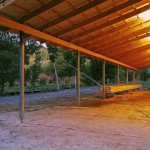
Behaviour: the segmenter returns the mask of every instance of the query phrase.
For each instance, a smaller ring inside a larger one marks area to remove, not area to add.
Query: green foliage
[[[25,76],[26,82],[27,82],[31,83],[29,85],[31,86],[29,86],[32,91],[35,83],[36,84],[37,79],[38,81],[38,77],[40,74],[42,69],[41,66],[41,60],[42,56],[40,50],[41,46],[39,44],[38,45],[36,41],[28,39],[27,44],[25,47],[25,59],[26,57],[25,62],[26,68],[25,72]],[[31,56],[34,56],[33,60],[31,62]]]
[[[9,86],[13,86],[16,79],[18,79],[19,65],[19,53],[18,55],[19,49],[19,42],[18,37],[17,35],[8,33],[0,32],[0,69],[0,95],[2,95],[4,91],[5,84],[8,83]]]
[[[148,81],[146,80],[150,79],[150,67],[149,69],[145,69],[141,70],[141,74],[140,72],[141,76],[141,80],[144,81]]]
[[[101,80],[102,80],[102,62],[97,60],[97,59],[92,58],[90,61],[90,67],[91,73],[91,77],[98,82]]]

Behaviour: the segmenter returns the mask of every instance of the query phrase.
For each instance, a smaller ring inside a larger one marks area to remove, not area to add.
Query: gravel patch
[[[26,103],[33,102],[37,102],[35,101],[39,102],[45,100],[53,100],[58,98],[67,97],[76,96],[77,94],[77,89],[65,89],[67,90],[56,91],[44,92],[28,94],[25,94],[25,101]],[[0,105],[11,105],[19,103],[20,97],[21,96],[18,95],[14,96],[10,96],[0,97]],[[81,88],[81,94],[90,94],[98,92],[99,87],[98,86],[96,87],[85,87]]]

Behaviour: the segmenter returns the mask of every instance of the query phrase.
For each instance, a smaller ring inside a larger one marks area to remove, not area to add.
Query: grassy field
[[[142,84],[142,88],[146,89],[144,88],[149,89],[150,89],[150,79],[147,81],[141,81],[140,83]]]

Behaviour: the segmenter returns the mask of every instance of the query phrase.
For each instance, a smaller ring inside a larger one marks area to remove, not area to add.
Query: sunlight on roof
[[[150,42],[150,36],[146,38],[148,39],[146,40],[149,40]]]
[[[142,13],[138,14],[138,17],[143,19],[145,21],[146,20],[150,20],[150,10],[148,10]]]

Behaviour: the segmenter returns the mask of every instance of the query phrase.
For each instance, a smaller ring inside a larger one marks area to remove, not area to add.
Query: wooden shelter
[[[0,20],[1,30],[17,33],[22,32],[26,34],[39,41],[47,43],[66,48],[73,51],[77,51],[79,55],[83,53],[83,54],[99,59],[104,60],[104,63],[109,62],[127,68],[134,70],[138,70],[143,68],[150,67],[150,0],[25,0],[2,0],[0,3]],[[23,60],[21,60],[22,64],[21,70],[22,76],[24,73],[22,68],[23,66]],[[22,45],[21,51],[22,49],[22,54],[24,54],[24,49]],[[103,73],[103,78],[104,80],[105,75]],[[106,70],[103,68],[104,72]],[[20,56],[23,58],[23,55]],[[22,81],[23,84],[23,78]]]

